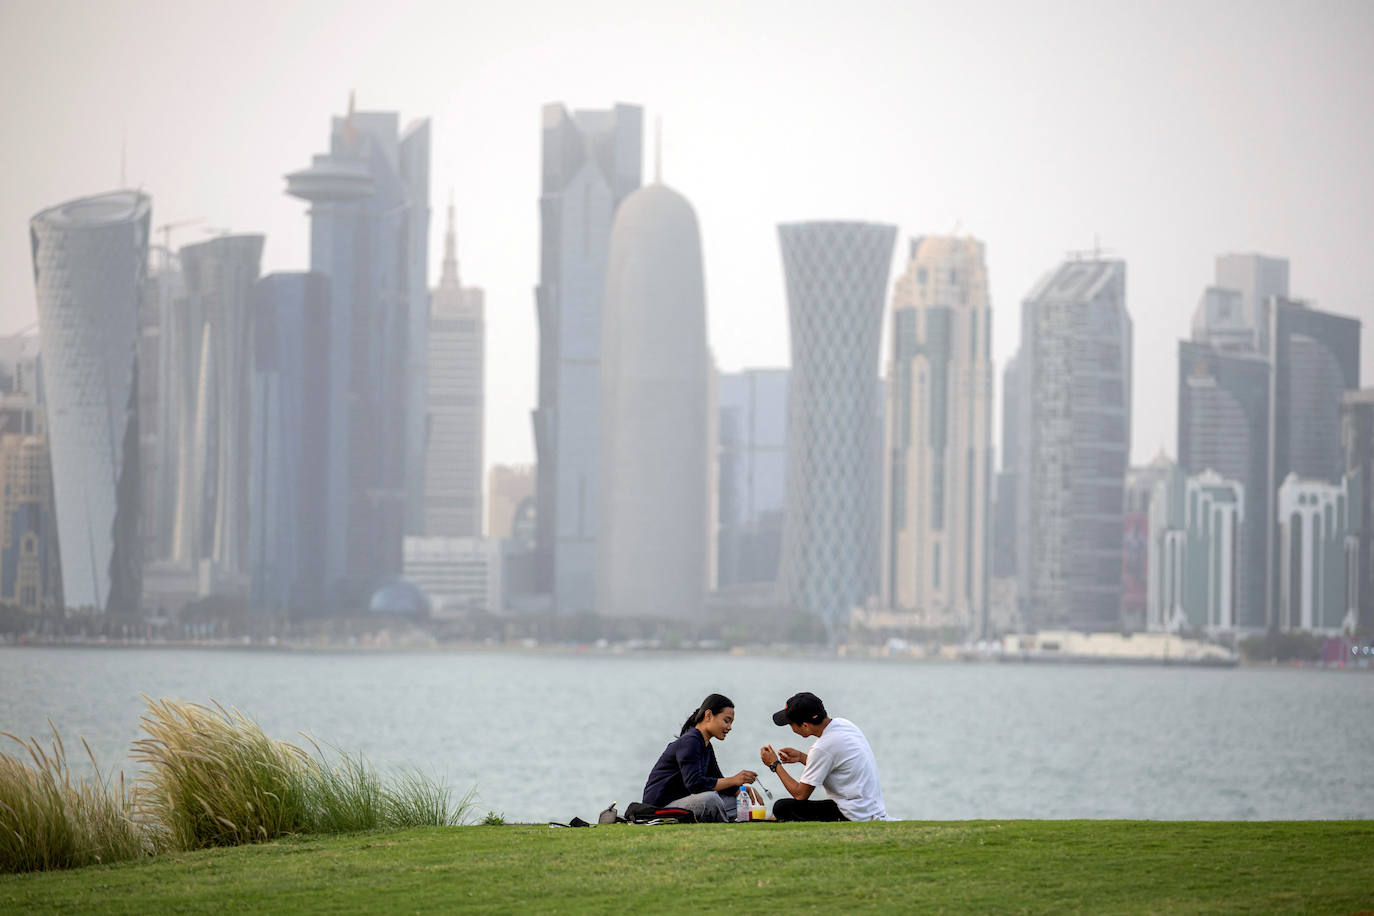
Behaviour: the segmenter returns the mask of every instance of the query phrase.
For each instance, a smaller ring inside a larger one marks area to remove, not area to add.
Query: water
[[[304,744],[300,731],[351,752],[362,751],[383,770],[413,764],[464,792],[476,789],[476,815],[492,809],[515,821],[592,819],[607,803],[637,801],[648,768],[704,695],[721,691],[738,703],[735,730],[716,752],[726,774],[753,768],[777,797],[780,784],[758,761],[763,743],[804,748],[808,743],[773,725],[769,716],[794,691],[811,690],[865,731],[876,754],[889,815],[904,819],[1035,818],[1277,819],[1374,818],[1374,678],[1367,673],[1261,668],[1228,669],[927,663],[655,653],[631,655],[488,652],[300,652],[0,647],[0,729],[26,737],[44,735],[50,717],[79,764],[79,736],[86,737],[102,767],[136,771],[126,756],[144,706],[139,693],[238,707],[274,736]]]

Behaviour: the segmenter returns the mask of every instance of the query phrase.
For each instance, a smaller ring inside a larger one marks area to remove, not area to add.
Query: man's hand
[[[740,786],[754,783],[758,779],[756,772],[748,770],[742,770],[730,779],[731,784],[735,786]]]
[[[782,763],[798,763],[805,764],[807,761],[807,755],[799,750],[790,747],[786,747],[776,752]]]
[[[782,763],[780,754],[769,745],[766,745],[761,748],[760,754],[763,764],[771,768],[775,763]]]

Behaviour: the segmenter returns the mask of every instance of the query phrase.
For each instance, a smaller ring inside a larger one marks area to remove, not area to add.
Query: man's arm
[[[761,751],[761,758],[765,764],[776,773],[785,788],[795,800],[807,800],[815,790],[814,786],[800,782],[792,777],[782,766],[783,761],[779,754],[770,747],[766,745]]]

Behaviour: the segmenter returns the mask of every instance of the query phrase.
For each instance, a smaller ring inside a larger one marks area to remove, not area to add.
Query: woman
[[[734,821],[737,787],[754,783],[758,776],[754,771],[743,770],[731,777],[724,777],[717,762],[710,740],[724,740],[732,728],[735,715],[734,703],[722,694],[708,695],[685,722],[677,739],[669,743],[651,770],[644,788],[643,802],[654,806],[683,808],[692,812],[698,821]]]

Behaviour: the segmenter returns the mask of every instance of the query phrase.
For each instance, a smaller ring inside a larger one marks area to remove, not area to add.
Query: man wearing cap
[[[870,746],[860,729],[847,719],[829,717],[820,698],[808,691],[790,697],[784,708],[772,716],[777,726],[789,726],[796,735],[818,738],[807,753],[789,747],[776,751],[769,745],[761,749],[761,761],[779,777],[792,798],[781,798],[774,805],[774,814],[779,821],[859,821],[887,819],[875,759]],[[800,779],[794,779],[781,765],[794,763],[805,765]],[[824,787],[828,799],[810,800],[817,786]]]

